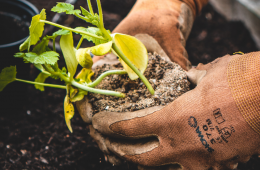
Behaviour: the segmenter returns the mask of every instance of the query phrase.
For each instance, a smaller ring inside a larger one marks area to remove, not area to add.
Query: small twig
[[[53,136],[51,136],[47,143],[49,145],[53,138]]]

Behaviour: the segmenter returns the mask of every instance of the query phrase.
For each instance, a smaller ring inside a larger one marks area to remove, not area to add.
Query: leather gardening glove
[[[92,119],[93,128],[91,127],[92,136],[97,139],[100,147],[105,153],[114,153],[122,158],[143,166],[149,169],[148,167],[165,165],[165,167],[175,169],[171,164],[180,164],[184,170],[209,170],[234,169],[239,162],[247,162],[253,154],[260,154],[260,51],[242,55],[227,55],[212,62],[206,65],[200,65],[196,68],[191,69],[188,73],[193,82],[199,82],[199,84],[192,90],[184,94],[168,105],[164,107],[154,107],[138,111],[125,113],[111,112],[101,112],[94,115]]]
[[[188,70],[191,68],[191,64],[188,59],[188,55],[185,49],[186,40],[191,30],[194,18],[198,14],[202,7],[206,4],[208,0],[165,0],[161,1],[157,0],[138,0],[128,15],[114,30],[113,32],[122,33],[131,35],[135,36],[142,41],[147,48],[149,52],[156,52],[162,56],[168,55],[171,60],[179,64],[183,69]],[[101,57],[95,56],[93,60],[96,61]]]

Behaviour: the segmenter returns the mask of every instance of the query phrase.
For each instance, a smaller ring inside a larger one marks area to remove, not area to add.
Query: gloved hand
[[[168,55],[171,60],[179,64],[183,69],[188,70],[191,68],[191,64],[188,59],[188,55],[185,49],[186,40],[191,30],[194,18],[200,10],[201,10],[202,6],[206,4],[208,0],[164,0],[163,2],[158,0],[138,0],[128,15],[114,30],[113,33],[122,33],[131,35],[135,36],[143,42],[149,52],[153,52],[155,51],[162,56]],[[98,60],[101,57],[95,56],[94,61]]]
[[[199,65],[196,69],[192,69],[188,72],[188,76],[195,82],[199,83],[196,88],[186,93],[165,107],[154,107],[138,111],[126,113],[101,112],[94,115],[92,121],[91,134],[97,141],[103,152],[112,155],[111,152],[118,156],[127,160],[143,166],[157,166],[171,164],[180,164],[184,170],[207,170],[211,168],[214,170],[229,169],[233,169],[237,166],[238,162],[247,162],[253,154],[260,154],[260,52],[256,52],[242,55],[225,56],[214,61],[206,65]],[[117,159],[111,158],[112,161]]]

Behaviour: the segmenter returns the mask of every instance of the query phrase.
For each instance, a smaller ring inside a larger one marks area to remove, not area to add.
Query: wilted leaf
[[[102,44],[92,47],[91,46],[91,51],[94,55],[101,56],[106,54],[110,52],[112,47],[112,41]]]
[[[64,115],[66,124],[71,133],[73,132],[71,125],[70,119],[71,120],[73,118],[74,114],[74,107],[72,103],[70,101],[68,96],[67,94],[64,100]]]
[[[134,37],[128,35],[122,34],[117,34],[117,33],[112,35],[115,43],[118,47],[133,64],[139,69],[141,73],[145,73],[144,72],[147,67],[148,61],[148,56],[147,51],[145,47],[142,43],[142,42],[137,39]],[[123,66],[125,70],[128,74],[130,79],[134,80],[138,78],[138,76],[123,60],[119,58],[119,59]]]
[[[91,68],[93,64],[93,60],[92,60],[90,52],[90,48],[80,48],[82,49],[78,49],[76,52],[76,58],[79,64],[84,68]]]
[[[7,67],[2,70],[0,74],[0,93],[5,87],[5,86],[14,81],[15,81],[16,75],[16,67],[14,66],[9,66],[11,67]]]
[[[69,88],[69,97],[71,98],[75,96],[78,92],[79,90],[78,89],[71,86]]]
[[[80,89],[74,88],[71,86],[69,87],[70,101],[73,102],[74,102],[82,100],[84,97],[84,96],[88,94],[88,92]]]
[[[29,46],[30,39],[30,35],[19,47],[19,50],[22,51],[27,50]]]
[[[39,21],[41,20],[45,20],[46,18],[46,16],[45,9],[42,9],[41,13],[37,15],[35,15],[32,19],[31,24],[29,28],[30,34],[30,45],[34,45],[38,42],[40,37],[42,36],[44,29],[44,23]],[[23,47],[22,49],[24,49]]]
[[[62,35],[60,41],[60,46],[64,56],[68,71],[69,71],[71,79],[73,77],[76,71],[76,70],[78,63],[76,59],[76,52],[74,46],[72,33],[70,31],[70,34],[66,35]]]
[[[79,83],[86,83],[88,84],[92,82],[91,78],[94,74],[94,73],[91,69],[83,68],[80,72],[76,77],[76,79],[80,79]]]
[[[84,96],[88,94],[88,92],[80,89],[79,90],[73,97],[70,98],[71,103],[72,102],[76,102],[81,100],[85,97]]]
[[[37,77],[35,80],[35,82],[37,82],[44,83],[46,79],[47,78],[51,75],[45,74],[41,72]],[[34,85],[36,89],[41,90],[39,91],[44,91],[44,86],[38,85]]]

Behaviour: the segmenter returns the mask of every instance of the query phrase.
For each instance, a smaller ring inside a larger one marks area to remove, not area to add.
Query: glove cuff
[[[208,3],[208,0],[179,0],[185,3],[192,9],[194,16],[194,17],[198,15],[203,7],[204,6]]]
[[[260,77],[260,52],[256,52],[252,53],[233,57],[228,66],[227,74],[230,90],[231,88],[232,95],[240,112],[248,124],[260,135]]]

